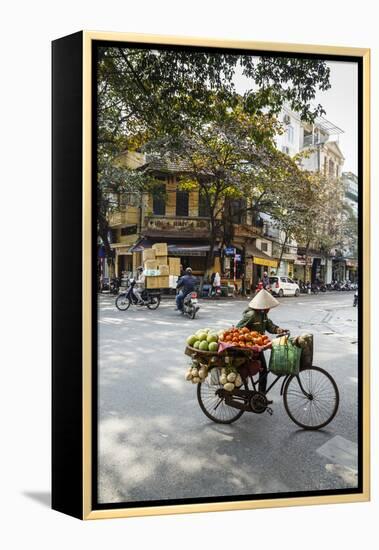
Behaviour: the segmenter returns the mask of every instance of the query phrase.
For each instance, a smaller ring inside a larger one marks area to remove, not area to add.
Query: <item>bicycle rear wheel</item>
[[[311,430],[316,430],[324,427],[331,422],[337,412],[339,404],[339,394],[337,386],[332,376],[324,370],[315,366],[300,371],[298,375],[292,376],[287,380],[283,394],[284,406],[287,413],[293,422],[304,429]]]
[[[219,392],[224,389],[219,380],[221,373],[221,368],[215,367],[210,372],[204,382],[198,384],[197,391],[197,396],[200,407],[206,416],[216,423],[225,424],[230,424],[240,418],[245,411],[230,406],[225,403],[225,398]],[[243,383],[242,388],[248,389],[246,383]]]

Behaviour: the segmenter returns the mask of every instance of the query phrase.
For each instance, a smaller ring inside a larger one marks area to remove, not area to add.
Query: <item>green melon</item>
[[[218,342],[218,335],[213,333],[209,333],[207,337],[207,342],[209,343],[214,342]]]
[[[193,346],[193,345],[198,339],[199,338],[195,335],[190,335],[187,339],[186,341],[189,346]]]
[[[200,344],[200,341],[198,340],[196,340],[193,345],[194,348],[198,349]]]
[[[206,341],[207,337],[207,333],[203,332],[198,335],[198,339],[201,341]]]
[[[199,349],[203,351],[208,351],[208,342],[207,344],[206,340],[202,340],[204,341],[201,341],[199,345]]]
[[[213,342],[209,343],[208,347],[209,351],[215,352],[218,351],[218,343],[216,342]]]

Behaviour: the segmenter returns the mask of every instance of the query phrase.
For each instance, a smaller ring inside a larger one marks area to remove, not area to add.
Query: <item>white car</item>
[[[271,293],[280,297],[285,296],[299,296],[300,292],[300,288],[299,288],[298,284],[288,277],[280,276],[269,276]]]

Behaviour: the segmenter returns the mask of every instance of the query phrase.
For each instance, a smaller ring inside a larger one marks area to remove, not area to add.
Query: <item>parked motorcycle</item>
[[[104,279],[101,287],[100,290],[101,293],[108,293],[113,295],[117,295],[119,293],[120,285],[121,285],[120,278],[115,278],[108,279],[110,278],[108,278]]]
[[[304,294],[308,293],[308,288],[307,286],[303,281],[299,281],[298,283],[300,290],[300,292]]]
[[[126,292],[120,293],[116,299],[115,304],[117,308],[121,311],[126,311],[132,304],[140,306],[140,307],[145,306],[150,310],[154,310],[158,308],[160,304],[161,299],[161,295],[160,291],[144,289],[141,293],[141,297],[144,303],[138,303],[138,300],[133,291],[133,289],[136,284],[136,280],[132,277],[129,281],[129,285]]]
[[[308,283],[308,288],[310,287],[312,293],[316,295],[319,294],[320,290],[319,285],[316,283]]]
[[[352,283],[348,280],[343,283],[342,282],[341,291],[348,291],[352,290],[351,284]]]
[[[193,291],[187,294],[184,299],[183,304],[183,313],[192,319],[194,319],[196,315],[200,308],[200,306],[198,303],[198,296],[197,292]]]

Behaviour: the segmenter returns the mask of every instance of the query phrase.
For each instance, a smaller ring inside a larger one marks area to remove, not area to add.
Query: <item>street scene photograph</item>
[[[96,78],[96,230],[97,368],[97,500],[98,504],[147,503],[294,496],[355,491],[359,486],[359,289],[359,246],[360,179],[358,155],[358,62],[312,55],[156,45],[97,44],[95,58]]]

